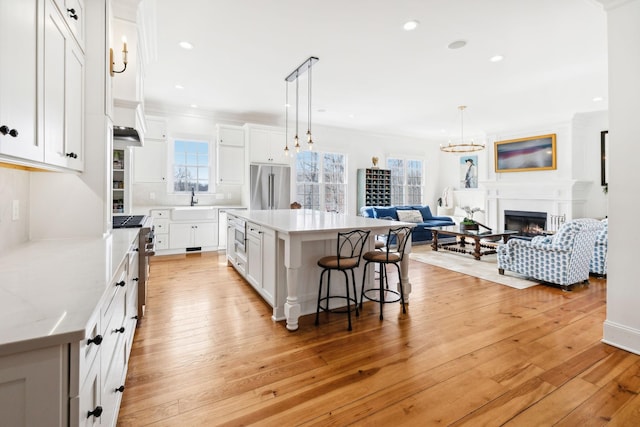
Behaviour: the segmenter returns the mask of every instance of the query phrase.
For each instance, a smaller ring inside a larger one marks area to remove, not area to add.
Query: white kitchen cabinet
[[[171,222],[169,225],[169,249],[187,249],[197,248],[213,250],[217,250],[218,241],[217,237],[218,227],[217,222],[214,221],[210,222]]]
[[[216,181],[218,184],[233,185],[240,185],[244,184],[245,170],[245,143],[244,128],[239,126],[217,125],[217,154]]]
[[[226,249],[227,241],[227,229],[228,225],[227,220],[227,212],[223,209],[219,209],[218,214],[218,249]]]
[[[246,230],[247,244],[247,264],[245,277],[250,284],[258,291],[269,304],[274,305],[275,301],[276,273],[276,242],[274,230],[253,223],[247,222]]]
[[[162,183],[166,182],[167,170],[167,145],[166,141],[149,139],[145,141],[144,147],[133,147],[134,168],[134,181],[137,183]]]
[[[84,51],[85,28],[84,0],[53,0],[64,18],[65,23],[69,28],[75,39]]]
[[[247,263],[246,278],[249,283],[253,285],[256,290],[260,291],[262,284],[262,230],[260,226],[256,224],[247,222],[246,227],[246,243]]]
[[[250,163],[263,163],[286,164],[290,164],[290,158],[286,156],[284,151],[285,145],[285,133],[283,129],[276,127],[266,126],[251,124],[245,124],[245,134],[248,145]],[[291,153],[295,152],[292,142],[288,146]],[[301,138],[301,145],[303,143]]]
[[[40,63],[38,46],[42,43],[42,33],[38,22],[44,9],[45,0],[1,0],[0,5],[0,52],[2,52],[4,66],[0,67],[0,154],[23,159],[42,162],[44,157],[43,146],[38,136],[37,127],[40,114],[38,101],[41,97],[38,82],[39,77],[38,64]],[[10,66],[5,62],[10,60]]]
[[[233,222],[237,217],[227,214],[226,229],[226,253],[228,264],[235,265],[236,260],[235,245],[235,228]]]
[[[165,250],[169,248],[169,227],[170,209],[152,209],[150,214],[153,219],[154,233],[154,242],[156,251]]]
[[[167,136],[167,126],[165,118],[158,117],[146,116],[146,126],[145,141],[150,139],[160,141],[165,141]]]
[[[66,346],[61,345],[0,357],[0,411],[1,417],[0,424],[8,426],[60,426],[67,425],[67,409],[68,387],[67,382],[60,379],[68,377],[68,354]]]
[[[48,164],[70,168],[81,171],[84,165],[83,151],[84,115],[84,56],[71,34],[60,13],[51,1],[47,1],[45,11],[44,90],[44,161]]]
[[[276,255],[277,251],[276,242],[277,244],[275,230],[270,228],[262,227],[262,244],[261,248],[262,256],[262,285],[261,283],[263,297],[273,306],[275,305],[276,285],[277,278],[276,274]]]

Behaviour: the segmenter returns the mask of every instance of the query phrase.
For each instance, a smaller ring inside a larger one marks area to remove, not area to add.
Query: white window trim
[[[170,138],[167,156],[167,166],[168,170],[167,177],[167,195],[181,195],[188,194],[188,191],[178,192],[174,190],[174,163],[175,141],[183,141],[207,143],[209,147],[209,160],[208,164],[209,170],[209,188],[207,192],[197,191],[198,194],[212,195],[216,193],[215,171],[214,168],[216,164],[216,151],[215,140],[201,136],[196,137],[184,136],[176,136]]]

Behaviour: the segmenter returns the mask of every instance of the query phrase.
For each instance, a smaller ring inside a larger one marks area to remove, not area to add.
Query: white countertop
[[[86,326],[91,316],[98,306],[117,269],[137,236],[139,229],[120,229],[114,231],[108,237],[91,239],[70,239],[31,241],[0,255],[0,355],[8,354],[46,346],[78,341],[84,338]]]
[[[332,230],[337,231],[346,231],[359,228],[392,227],[406,226],[415,227],[415,223],[376,219],[358,216],[304,209],[287,209],[283,210],[227,210],[228,214],[234,215],[245,219],[251,222],[274,229],[278,231],[290,234]]]

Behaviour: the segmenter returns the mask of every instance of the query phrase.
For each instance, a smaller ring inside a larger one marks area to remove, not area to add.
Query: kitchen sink
[[[217,208],[213,206],[180,206],[178,207],[173,207],[171,213],[171,218],[174,220],[202,220],[217,219]]]

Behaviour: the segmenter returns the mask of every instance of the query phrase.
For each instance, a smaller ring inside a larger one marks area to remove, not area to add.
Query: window
[[[346,159],[343,154],[331,153],[323,153],[312,151],[306,151],[296,155],[296,197],[305,209],[310,209],[341,212],[346,212]]]
[[[391,201],[392,205],[399,205],[422,204],[423,184],[423,160],[408,159],[387,158],[387,166],[391,171]]]
[[[211,175],[211,163],[209,142],[205,141],[181,140],[177,139],[173,141],[173,174],[172,172],[173,183],[172,187],[174,192],[190,192],[192,189],[199,192],[210,192],[209,178]]]

